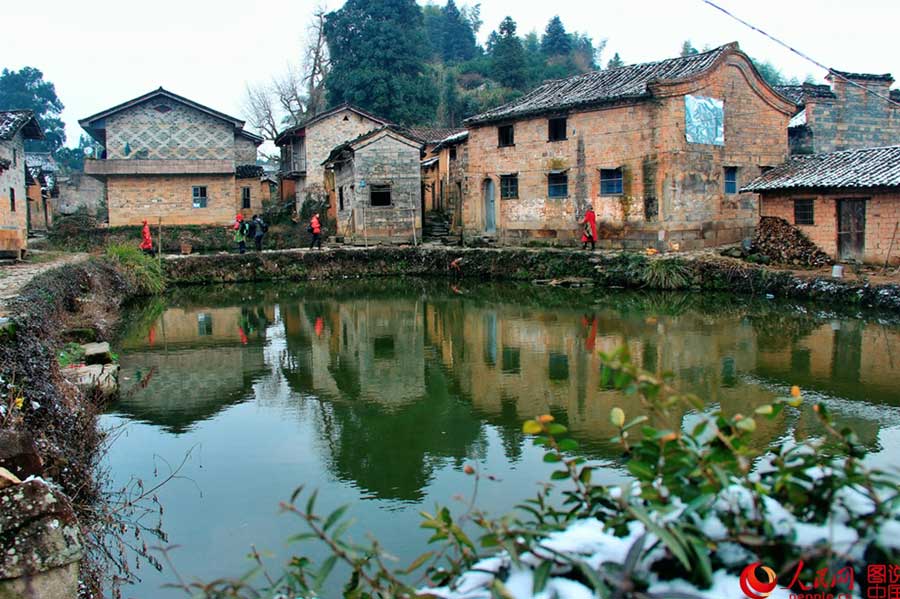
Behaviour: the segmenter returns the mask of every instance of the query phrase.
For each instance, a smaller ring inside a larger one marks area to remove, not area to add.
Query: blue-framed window
[[[621,167],[616,169],[600,169],[600,195],[619,195],[623,194],[623,175]]]

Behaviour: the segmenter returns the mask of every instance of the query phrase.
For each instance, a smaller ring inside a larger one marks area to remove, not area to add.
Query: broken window
[[[561,117],[557,118],[552,118],[548,120],[548,141],[561,141],[567,139],[567,121],[566,117]]]
[[[724,167],[725,189],[725,194],[735,194],[738,192],[737,175],[737,167],[730,166],[732,167]]]
[[[207,186],[193,186],[192,190],[193,204],[193,208],[207,208]]]
[[[500,175],[500,195],[501,199],[518,199],[518,178],[517,174]]]
[[[498,127],[498,145],[501,147],[514,146],[514,125],[503,125]]]
[[[374,207],[383,207],[391,205],[391,185],[372,185],[370,189],[370,205]]]
[[[814,225],[814,203],[813,199],[794,199],[794,219],[796,225]]]
[[[553,198],[563,198],[568,196],[568,177],[566,172],[562,172],[560,173],[550,173],[548,176],[548,197]]]
[[[621,167],[613,169],[600,169],[600,195],[621,195],[623,192],[623,175]]]
[[[249,187],[242,187],[241,191],[242,201],[242,209],[251,209],[251,195]]]

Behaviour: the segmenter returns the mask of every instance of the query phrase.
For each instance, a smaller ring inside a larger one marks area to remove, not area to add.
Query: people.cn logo
[[[761,562],[756,562],[747,566],[740,575],[740,583],[741,589],[748,599],[764,599],[773,593],[777,585],[776,574],[771,568],[762,565]],[[761,580],[757,573],[761,571],[765,580]]]

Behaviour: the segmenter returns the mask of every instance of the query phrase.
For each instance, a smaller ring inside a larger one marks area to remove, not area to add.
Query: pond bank
[[[174,285],[277,280],[309,280],[380,276],[433,276],[487,280],[550,281],[568,278],[597,286],[651,289],[720,291],[826,302],[831,306],[875,308],[900,313],[900,284],[879,285],[821,277],[806,277],[707,253],[665,258],[625,252],[587,253],[568,250],[511,248],[451,248],[418,247],[330,248],[324,251],[294,250],[268,251],[260,253],[171,256],[163,263],[167,278]]]

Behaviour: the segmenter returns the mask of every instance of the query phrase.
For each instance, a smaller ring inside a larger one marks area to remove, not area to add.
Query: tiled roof
[[[52,155],[48,152],[26,152],[26,163],[28,167],[37,167],[41,169],[45,172],[53,172],[57,170],[57,165]]]
[[[590,106],[631,99],[649,97],[651,93],[649,86],[654,82],[687,78],[703,73],[712,67],[725,55],[738,49],[737,43],[732,43],[704,53],[688,56],[591,72],[563,79],[550,81],[518,99],[499,107],[467,119],[466,123],[476,124],[535,115],[550,112]]]
[[[431,151],[436,152],[445,147],[454,146],[468,140],[468,130],[461,130],[458,132],[448,136],[440,141]]]
[[[287,137],[294,133],[301,132],[307,127],[321,120],[346,109],[365,117],[381,125],[392,125],[390,121],[381,117],[377,116],[349,103],[344,103],[318,114],[295,125],[289,127],[278,134],[273,142],[277,145],[281,145]]]
[[[875,81],[886,81],[891,82],[895,80],[890,73],[878,74],[848,72],[831,69],[831,72],[847,79]],[[830,73],[829,76],[833,76]]]
[[[465,129],[459,128],[447,128],[422,126],[420,127],[408,127],[402,128],[406,133],[426,143],[438,143],[446,138],[466,131]]]
[[[43,133],[34,115],[33,111],[29,110],[8,110],[6,111],[0,111],[0,140],[10,140],[21,130],[25,128],[24,134],[27,139],[43,139]]]
[[[804,83],[799,85],[782,85],[774,86],[775,90],[799,106],[805,105],[808,98],[835,99],[836,97],[829,85]]]
[[[803,188],[851,188],[896,187],[900,186],[900,145],[884,147],[842,151],[808,156],[796,156],[767,172],[742,188],[742,191],[753,192],[772,190]]]
[[[420,144],[421,140],[410,137],[408,133],[403,129],[392,125],[385,125],[360,135],[353,139],[342,143],[333,148],[327,158],[321,164],[325,165],[339,157],[344,152],[351,149],[357,144],[384,131],[390,131],[410,141],[412,145]]]

